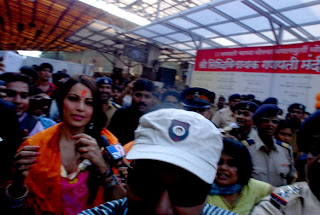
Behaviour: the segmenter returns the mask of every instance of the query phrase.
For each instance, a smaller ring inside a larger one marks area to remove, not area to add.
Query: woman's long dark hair
[[[224,146],[223,150],[222,152],[232,157],[235,161],[236,166],[238,169],[238,183],[242,185],[247,185],[250,178],[251,178],[251,174],[253,169],[253,165],[252,163],[250,154],[247,148],[240,142],[236,140],[226,138],[223,140]]]
[[[99,147],[105,146],[101,137],[101,132],[105,125],[107,119],[102,109],[102,102],[101,102],[96,82],[90,77],[86,75],[79,75],[71,78],[65,83],[58,88],[56,93],[56,97],[57,104],[61,118],[63,120],[63,102],[66,97],[68,93],[74,85],[80,83],[84,85],[90,89],[93,97],[93,114],[90,122],[86,125],[85,129],[85,133],[96,139],[98,143]],[[97,193],[99,187],[99,183],[97,183],[99,174],[96,168],[92,164],[88,169],[90,173],[88,179],[87,183],[89,192],[88,204],[92,203]]]

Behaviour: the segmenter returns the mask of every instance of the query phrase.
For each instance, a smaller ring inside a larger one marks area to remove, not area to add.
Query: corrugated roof
[[[122,51],[125,45],[133,45],[141,48],[146,47],[150,44],[157,46],[162,50],[161,61],[193,61],[198,49],[226,48],[256,46],[267,46],[279,44],[287,44],[314,41],[320,40],[320,0],[217,0],[213,1],[205,0],[102,0],[98,1],[117,6],[122,9],[149,20],[151,23],[145,26],[139,26],[102,10],[76,0],[26,0],[22,1],[16,0],[6,1],[2,0],[0,4],[1,8],[0,13],[0,49],[12,49],[66,51],[74,51],[89,48],[104,52]]]
[[[107,14],[101,10],[90,6],[76,0],[55,0],[51,1],[47,0],[2,0],[0,4],[0,49],[7,50],[32,50],[55,51],[76,51],[85,49],[85,47],[66,42],[65,39],[67,37],[73,32],[94,19],[98,19],[106,23],[111,23],[111,19],[113,25],[118,25],[119,19],[113,15]],[[136,27],[133,23],[127,22],[128,28]]]

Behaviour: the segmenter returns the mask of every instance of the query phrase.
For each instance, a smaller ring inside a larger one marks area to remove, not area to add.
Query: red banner
[[[233,48],[216,49],[204,50],[198,50],[196,60],[195,71],[209,71],[214,72],[219,71],[242,72],[277,73],[309,74],[320,74],[320,42],[310,42],[298,44],[263,47]]]

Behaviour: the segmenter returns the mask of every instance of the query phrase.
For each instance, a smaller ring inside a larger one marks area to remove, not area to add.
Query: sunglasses
[[[17,97],[15,96],[20,95],[21,98],[24,99],[28,98],[29,97],[29,93],[27,92],[23,92],[17,91],[10,89],[6,89],[5,94],[6,92],[7,97]]]
[[[145,201],[151,204],[157,202],[160,198],[161,194],[166,190],[168,193],[171,203],[176,206],[183,207],[191,207],[196,206],[202,204],[205,200],[207,196],[210,189],[211,185],[206,183],[202,180],[191,173],[178,167],[172,167],[176,169],[173,173],[170,169],[169,179],[165,176],[167,171],[167,165],[165,171],[163,168],[159,168],[155,165],[151,165],[149,164],[155,162],[149,160],[150,163],[142,166],[135,165],[134,167],[128,169],[128,184],[131,190],[136,194],[145,199]],[[151,168],[146,168],[147,165]],[[171,175],[174,175],[171,179]]]

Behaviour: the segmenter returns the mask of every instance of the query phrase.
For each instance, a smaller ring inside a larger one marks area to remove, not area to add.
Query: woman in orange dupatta
[[[110,144],[118,143],[117,138],[104,127],[106,119],[102,110],[96,83],[88,76],[81,75],[70,79],[60,88],[58,93],[57,102],[63,122],[41,132],[25,141],[20,147],[15,157],[15,175],[12,183],[7,187],[6,192],[9,206],[24,214],[76,214],[87,208],[95,206],[110,200],[121,198],[125,196],[126,192],[121,183],[118,183],[117,177],[113,175],[112,169],[101,152],[101,147],[105,146],[106,138]]]

